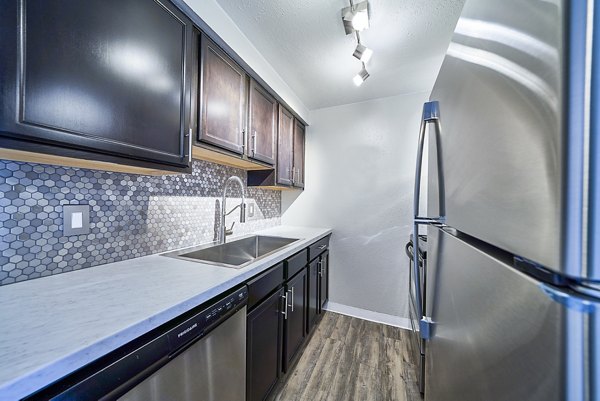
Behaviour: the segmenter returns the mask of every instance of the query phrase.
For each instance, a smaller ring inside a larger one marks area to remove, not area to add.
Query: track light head
[[[363,66],[362,68],[356,76],[354,76],[353,81],[354,83],[357,87],[362,85],[362,84],[370,75],[367,71],[365,66],[363,62]]]
[[[365,46],[359,43],[356,48],[353,54],[353,56],[361,61],[361,62],[366,63],[370,60],[373,54],[373,51]]]
[[[368,1],[364,1],[359,3],[342,9],[342,19],[346,34],[351,34],[357,31],[361,31],[369,27],[369,20]]]

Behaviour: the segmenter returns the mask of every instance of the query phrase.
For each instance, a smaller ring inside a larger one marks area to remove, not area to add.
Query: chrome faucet
[[[226,229],[225,224],[225,218],[239,207],[240,209],[240,223],[245,223],[245,204],[244,185],[242,181],[239,177],[235,176],[230,176],[226,181],[224,185],[222,198],[221,201],[221,224],[219,230],[219,234],[218,243],[223,245],[226,241],[226,236],[233,234],[233,228],[235,221],[232,225],[230,229]],[[241,198],[241,203],[228,212],[226,212],[226,194],[228,185],[230,181],[235,181],[239,183],[242,193]]]

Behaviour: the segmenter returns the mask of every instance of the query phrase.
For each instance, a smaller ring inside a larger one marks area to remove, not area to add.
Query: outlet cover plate
[[[63,233],[65,236],[90,234],[89,209],[89,205],[63,205]]]

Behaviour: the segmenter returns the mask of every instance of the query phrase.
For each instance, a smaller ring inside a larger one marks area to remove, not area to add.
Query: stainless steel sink
[[[211,244],[177,251],[163,254],[165,256],[194,261],[226,267],[235,268],[242,268],[251,263],[267,256],[299,240],[300,239],[256,235],[242,238],[223,244]]]

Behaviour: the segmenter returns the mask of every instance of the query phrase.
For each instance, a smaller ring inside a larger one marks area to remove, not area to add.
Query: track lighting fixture
[[[362,68],[357,75],[354,76],[353,80],[354,84],[358,87],[371,75],[367,72],[365,64],[363,62],[362,67]]]
[[[357,87],[362,85],[364,81],[371,75],[367,72],[365,64],[370,60],[373,54],[373,51],[361,43],[360,33],[359,32],[369,27],[369,4],[367,0],[354,4],[353,0],[349,0],[351,5],[342,9],[342,19],[346,35],[354,33],[357,41],[357,45],[352,55],[362,63],[362,67],[358,74],[353,77],[353,82]]]
[[[355,50],[353,54],[353,56],[361,61],[361,62],[366,63],[370,60],[373,54],[373,51],[360,43],[358,43]]]

